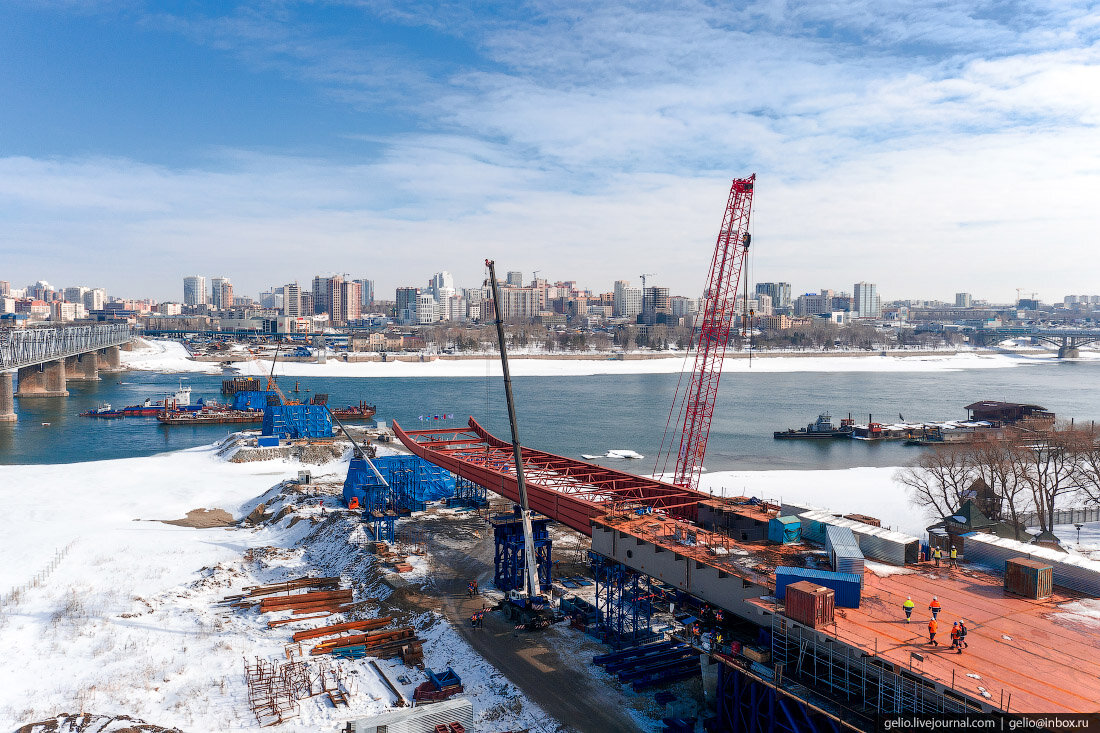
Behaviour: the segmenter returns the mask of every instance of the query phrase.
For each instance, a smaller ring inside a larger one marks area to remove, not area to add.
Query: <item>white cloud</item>
[[[467,284],[478,283],[483,257],[602,288],[642,267],[678,292],[691,293],[701,287],[730,178],[757,171],[755,277],[793,281],[796,289],[849,288],[856,279],[876,280],[884,297],[947,297],[959,289],[1008,300],[1018,284],[1055,299],[1065,291],[1093,291],[1100,272],[1090,249],[1100,222],[1093,203],[1100,173],[1096,128],[1100,111],[1100,25],[1085,3],[1061,2],[1008,10],[984,3],[788,3],[775,0],[735,9],[724,3],[599,5],[548,3],[479,18],[461,4],[366,3],[364,16],[455,35],[483,57],[443,66],[393,42],[363,47],[346,38],[324,34],[291,4],[273,12],[242,9],[218,18],[150,16],[148,23],[239,56],[249,65],[301,78],[347,103],[368,107],[385,102],[408,119],[408,132],[347,131],[380,152],[357,161],[219,149],[195,166],[170,169],[122,158],[0,159],[0,255],[14,255],[30,244],[41,253],[23,279],[86,280],[97,264],[66,256],[90,241],[148,270],[163,298],[175,294],[183,271],[226,272],[247,289],[337,269],[378,278],[380,295],[448,268]]]

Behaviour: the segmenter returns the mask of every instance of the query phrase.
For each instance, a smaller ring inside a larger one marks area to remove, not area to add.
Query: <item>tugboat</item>
[[[106,418],[145,417],[153,417],[166,410],[195,411],[202,409],[203,405],[201,399],[195,407],[190,404],[191,386],[185,387],[181,384],[178,391],[162,400],[154,402],[150,399],[146,399],[143,404],[127,406],[120,409],[112,409],[111,405],[106,403],[95,409],[80,413],[81,417]]]
[[[808,424],[806,428],[781,431],[775,431],[772,436],[776,439],[817,439],[848,438],[852,437],[853,423],[852,417],[843,418],[839,427],[832,424],[831,417],[828,413],[821,413],[815,422]]]

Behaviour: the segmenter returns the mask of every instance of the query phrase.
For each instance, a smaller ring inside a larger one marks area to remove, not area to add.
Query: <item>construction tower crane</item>
[[[696,352],[693,372],[687,391],[681,395],[679,385],[669,416],[669,426],[679,406],[677,425],[681,428],[672,482],[681,487],[697,489],[713,415],[724,358],[732,326],[739,282],[752,237],[748,230],[755,178],[754,173],[747,178],[733,179],[725,212],[713,255],[704,296],[701,328],[693,345]],[[657,475],[665,473],[673,448],[677,442],[667,426],[653,473]]]
[[[657,273],[641,273],[640,278],[642,283],[643,299],[645,295],[646,283],[646,278],[653,276]]]

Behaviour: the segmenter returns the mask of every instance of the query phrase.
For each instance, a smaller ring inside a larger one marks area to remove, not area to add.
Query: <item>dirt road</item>
[[[605,651],[603,647],[556,627],[542,632],[517,631],[497,613],[485,614],[483,628],[473,628],[469,620],[472,613],[486,604],[484,597],[467,597],[467,581],[476,578],[482,588],[491,583],[493,568],[493,545],[491,529],[482,522],[472,517],[460,521],[441,519],[426,521],[428,548],[433,558],[432,584],[421,597],[421,603],[430,604],[432,610],[441,610],[476,652],[497,668],[529,698],[562,724],[565,730],[588,731],[635,731],[641,729],[625,711],[638,701],[628,699],[613,681],[599,678],[586,662],[595,654]]]

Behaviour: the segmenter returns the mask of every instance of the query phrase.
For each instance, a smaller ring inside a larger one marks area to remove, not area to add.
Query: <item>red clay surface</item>
[[[923,662],[913,661],[913,672],[949,685],[954,677],[954,688],[1010,712],[1100,712],[1100,628],[1056,617],[1057,605],[1081,599],[1056,590],[1054,598],[1038,602],[1004,593],[1002,577],[965,567],[955,570],[925,564],[910,567],[918,572],[881,576],[866,572],[860,609],[836,608],[836,625],[822,630],[848,644],[873,652],[876,648],[879,656],[908,670],[912,651],[924,656]],[[967,622],[969,647],[960,655],[950,649],[950,632],[953,622],[962,618]],[[928,644],[929,605],[934,594],[944,608],[939,615],[938,647]],[[908,595],[917,604],[911,624],[906,624],[901,606]],[[991,696],[985,699],[977,687],[982,686]]]

